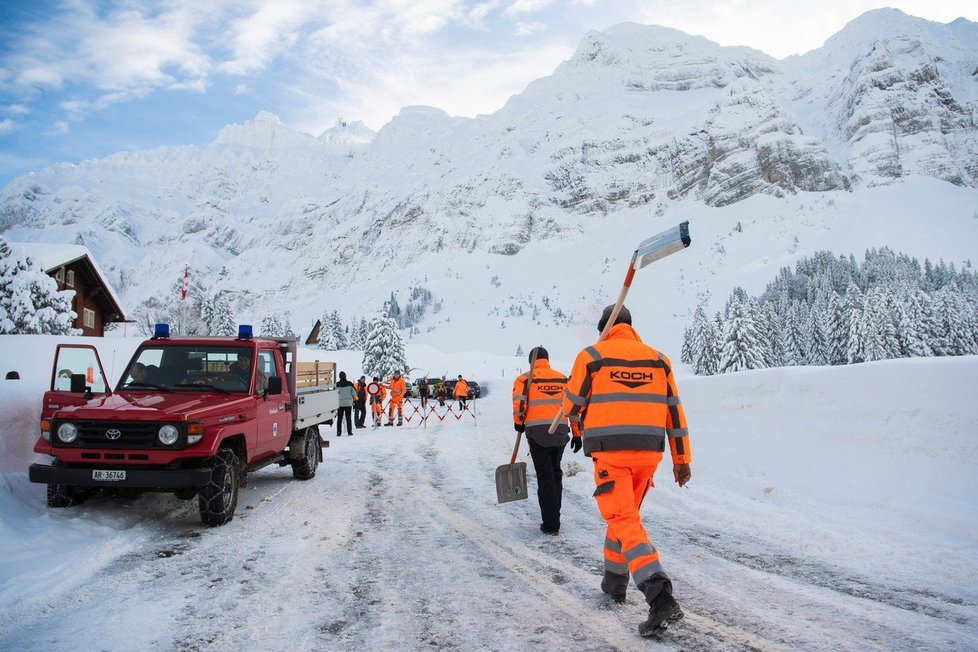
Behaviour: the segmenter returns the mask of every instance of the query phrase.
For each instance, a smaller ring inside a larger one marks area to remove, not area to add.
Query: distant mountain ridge
[[[168,290],[186,263],[210,285],[234,289],[238,311],[251,312],[281,304],[315,312],[322,295],[341,296],[353,281],[383,284],[378,297],[423,278],[446,251],[514,256],[532,242],[567,242],[583,238],[597,219],[635,209],[663,216],[675,202],[694,200],[711,207],[730,206],[754,196],[787,197],[810,192],[860,192],[916,176],[932,177],[966,188],[978,188],[978,25],[961,19],[942,26],[892,10],[877,10],[861,16],[815,51],[780,61],[749,48],[723,46],[667,28],[625,24],[586,35],[574,55],[550,76],[533,82],[496,113],[471,119],[453,117],[431,107],[408,107],[375,134],[358,122],[340,123],[317,138],[288,129],[273,115],[260,112],[252,122],[225,127],[211,145],[126,152],[77,165],[61,164],[13,180],[0,195],[0,228],[10,239],[84,244],[93,251],[130,307]]]

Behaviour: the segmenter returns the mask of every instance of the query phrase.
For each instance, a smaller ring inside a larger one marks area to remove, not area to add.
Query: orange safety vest
[[[397,378],[396,377],[389,380],[390,395],[392,401],[400,401],[406,394],[407,386],[403,377]]]
[[[457,398],[465,398],[468,396],[469,386],[467,382],[463,379],[456,381],[453,390],[453,396]]]
[[[613,326],[606,339],[582,350],[575,360],[562,404],[569,417],[581,416],[584,454],[601,451],[664,451],[664,442],[668,439],[674,465],[691,463],[691,454],[686,420],[668,358],[642,342],[635,330],[628,324],[620,323]]]
[[[562,396],[568,380],[565,375],[551,368],[547,359],[541,358],[534,362],[531,387],[527,388],[528,373],[521,374],[514,381],[512,391],[514,425],[523,425],[527,428],[538,426],[549,426],[560,409]]]

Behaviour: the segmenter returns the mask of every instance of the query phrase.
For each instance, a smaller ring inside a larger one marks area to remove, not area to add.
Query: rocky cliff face
[[[209,147],[162,148],[50,168],[12,181],[0,197],[0,228],[16,239],[83,243],[93,250],[131,306],[167,287],[189,260],[210,283],[239,288],[239,307],[255,306],[286,291],[293,302],[310,302],[324,291],[340,291],[354,278],[365,281],[388,276],[447,250],[512,255],[534,242],[576,239],[586,222],[621,211],[646,210],[658,215],[672,202],[694,199],[719,208],[758,194],[779,197],[809,192],[851,192],[921,174],[972,188],[978,183],[978,26],[965,20],[942,26],[885,10],[864,15],[813,53],[780,61],[748,48],[728,48],[666,28],[625,25],[586,35],[574,56],[492,115],[464,120],[427,107],[407,107],[376,135],[358,123],[340,124],[317,138],[294,132],[265,112],[243,125],[230,125]],[[263,271],[271,259],[293,275],[286,282]]]

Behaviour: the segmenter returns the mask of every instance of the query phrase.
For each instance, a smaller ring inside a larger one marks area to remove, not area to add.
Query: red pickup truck
[[[140,344],[114,390],[109,388],[97,350],[91,345],[60,344],[56,351],[50,390],[44,395],[41,419],[41,435],[33,450],[54,458],[50,464],[31,464],[29,480],[47,484],[47,504],[51,507],[69,507],[96,493],[128,495],[145,491],[173,492],[180,500],[198,498],[201,520],[208,525],[222,525],[233,519],[240,487],[245,485],[248,472],[270,464],[290,465],[295,479],[312,479],[323,456],[318,424],[333,422],[338,406],[331,363],[297,363],[295,338],[253,338],[249,327],[242,327],[238,337],[170,337],[166,325],[160,324],[153,338]]]

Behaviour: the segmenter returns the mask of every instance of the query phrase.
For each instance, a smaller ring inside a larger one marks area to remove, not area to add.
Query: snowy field
[[[200,525],[195,504],[152,493],[132,500],[93,499],[74,509],[46,509],[43,488],[25,479],[55,338],[2,336],[0,350],[6,368],[19,370],[24,380],[0,382],[0,650],[271,650],[556,649],[585,650],[978,650],[978,370],[977,357],[885,361],[848,367],[774,369],[703,378],[678,376],[694,446],[693,479],[684,490],[674,485],[668,460],[661,467],[642,513],[688,618],[659,641],[640,639],[635,631],[647,608],[632,587],[625,605],[615,605],[599,591],[603,524],[594,505],[588,459],[566,450],[562,530],[556,538],[540,534],[536,499],[496,505],[493,470],[509,460],[514,440],[508,388],[525,360],[475,352],[444,355],[428,347],[408,347],[409,360],[429,374],[464,374],[488,388],[472,415],[358,432],[351,438],[321,429],[331,444],[313,481],[295,482],[288,469],[267,468],[252,475],[231,524],[213,529]],[[118,374],[138,340],[100,339],[103,360]],[[353,377],[359,376],[359,355],[343,351],[337,361]],[[552,366],[566,371],[573,351]],[[326,358],[323,352],[303,351],[302,359]]]

